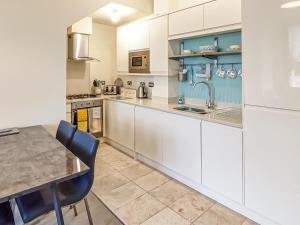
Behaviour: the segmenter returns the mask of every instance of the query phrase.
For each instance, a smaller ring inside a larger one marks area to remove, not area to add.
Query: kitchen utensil
[[[235,79],[237,76],[237,72],[233,69],[234,70],[229,70],[227,76],[232,79]]]
[[[147,96],[145,84],[144,82],[140,82],[140,85],[137,90],[137,98],[147,98]]]
[[[124,83],[122,79],[121,78],[117,78],[114,82],[114,86],[115,85],[121,88],[122,87],[124,86]]]
[[[222,66],[220,66],[217,71],[216,74],[217,76],[221,78],[225,78],[226,73],[225,69],[224,71]]]
[[[178,81],[182,82],[187,80],[188,69],[187,71],[187,69],[183,69],[183,71],[179,71],[178,76]]]
[[[19,132],[19,130],[15,128],[11,129],[4,129],[0,130],[0,137],[6,136],[16,134],[20,133]]]
[[[106,95],[117,95],[118,93],[118,87],[115,85],[105,85],[103,90],[103,94]]]
[[[193,69],[195,69],[195,76],[199,78],[207,78],[205,79],[210,80],[211,78],[211,65],[209,64],[203,64],[205,65],[197,66]]]
[[[243,77],[242,70],[243,69],[239,69],[238,74],[238,76]]]

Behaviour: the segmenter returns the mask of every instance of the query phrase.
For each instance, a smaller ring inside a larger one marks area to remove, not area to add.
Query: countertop
[[[80,101],[95,100],[99,99],[106,100],[121,102],[127,104],[136,105],[134,106],[144,107],[148,108],[176,114],[194,118],[225,125],[238,128],[242,128],[242,112],[240,108],[224,107],[226,108],[217,108],[214,110],[210,111],[210,113],[202,115],[203,114],[198,114],[187,112],[176,110],[173,108],[181,106],[192,106],[196,108],[201,108],[205,109],[207,106],[199,105],[180,105],[173,103],[163,103],[154,101],[150,99],[136,99],[119,100],[110,98],[114,96],[100,96],[95,98],[89,99],[85,99],[67,100],[67,103],[71,103]]]
[[[20,128],[18,134],[8,136],[0,137],[0,158],[1,164],[0,189],[0,202],[5,201],[16,196],[19,196],[25,193],[31,192],[43,186],[48,185],[54,182],[59,182],[77,177],[86,172],[89,168],[75,156],[41,126],[35,126],[33,127]]]

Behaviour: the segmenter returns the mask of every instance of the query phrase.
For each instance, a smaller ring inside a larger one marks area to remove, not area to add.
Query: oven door
[[[150,57],[149,51],[141,51],[137,52],[129,52],[129,72],[132,73],[150,73],[150,68],[149,63],[150,65],[150,61],[149,57]]]
[[[88,108],[88,127],[89,133],[90,133],[96,137],[102,137],[103,135],[103,107],[102,106],[98,107]]]

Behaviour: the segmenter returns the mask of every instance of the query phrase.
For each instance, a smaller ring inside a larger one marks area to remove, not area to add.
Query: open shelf
[[[241,51],[225,51],[223,52],[202,53],[198,53],[188,54],[178,55],[170,56],[169,59],[178,60],[186,58],[199,57],[203,57],[211,59],[214,59],[218,57],[218,56],[233,55],[239,55],[243,52]]]

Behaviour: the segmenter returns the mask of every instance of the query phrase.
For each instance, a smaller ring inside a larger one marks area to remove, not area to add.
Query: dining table
[[[53,207],[55,211],[58,225],[63,225],[64,221],[57,189],[57,184],[64,181],[75,178],[88,172],[89,167],[85,164],[54,137],[42,126],[39,125],[30,127],[18,128],[19,133],[11,135],[0,137],[0,203],[8,201],[12,201],[17,197],[25,195],[46,187],[50,188],[52,192]]]

